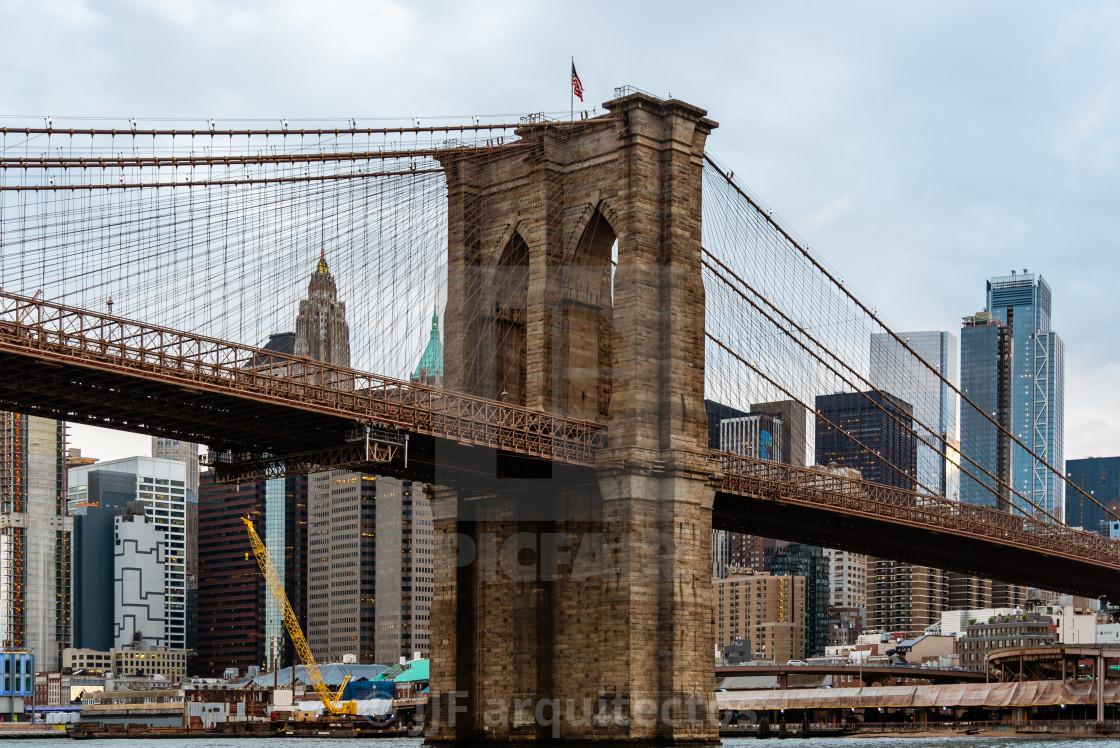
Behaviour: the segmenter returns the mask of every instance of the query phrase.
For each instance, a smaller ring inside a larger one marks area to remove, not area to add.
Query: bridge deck
[[[169,436],[228,449],[282,454],[343,445],[346,431],[359,424],[372,424],[412,434],[539,459],[579,465],[592,465],[596,448],[606,442],[602,426],[521,407],[168,329],[6,293],[0,293],[0,407],[102,426]]]
[[[841,476],[821,468],[801,468],[713,450],[711,456],[722,468],[725,476],[716,498],[713,524],[718,527],[854,551],[1043,588],[1120,600],[1120,541],[1041,520]]]

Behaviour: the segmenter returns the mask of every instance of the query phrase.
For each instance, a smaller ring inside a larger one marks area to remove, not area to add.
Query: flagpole
[[[570,102],[570,121],[574,122],[574,82],[569,74]],[[571,58],[571,70],[574,70],[574,54]]]

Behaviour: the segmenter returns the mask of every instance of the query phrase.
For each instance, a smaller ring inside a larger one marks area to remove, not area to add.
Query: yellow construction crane
[[[330,715],[355,715],[357,704],[353,701],[340,702],[341,696],[349,680],[349,675],[345,678],[337,693],[333,694],[327,687],[284,590],[278,574],[266,547],[250,521],[243,517],[255,556],[274,601],[282,608],[284,625],[305,668],[305,671],[324,706],[325,711]]]

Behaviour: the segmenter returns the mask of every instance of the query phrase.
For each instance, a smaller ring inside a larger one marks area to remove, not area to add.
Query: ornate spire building
[[[322,253],[309,282],[307,298],[300,301],[296,324],[295,355],[308,357],[314,360],[342,366],[350,366],[349,330],[345,315],[345,303],[338,301],[336,285],[325,258],[326,253]]]
[[[411,381],[434,387],[443,387],[443,347],[440,337],[439,328],[438,311],[434,310],[432,317],[429,341],[416,368],[411,377]]]

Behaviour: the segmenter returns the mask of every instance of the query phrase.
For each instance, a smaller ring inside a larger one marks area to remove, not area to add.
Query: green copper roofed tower
[[[433,311],[429,341],[423,353],[416,369],[412,375],[411,380],[418,383],[436,387],[442,387],[443,381],[443,346],[440,339],[438,315],[438,309]]]

